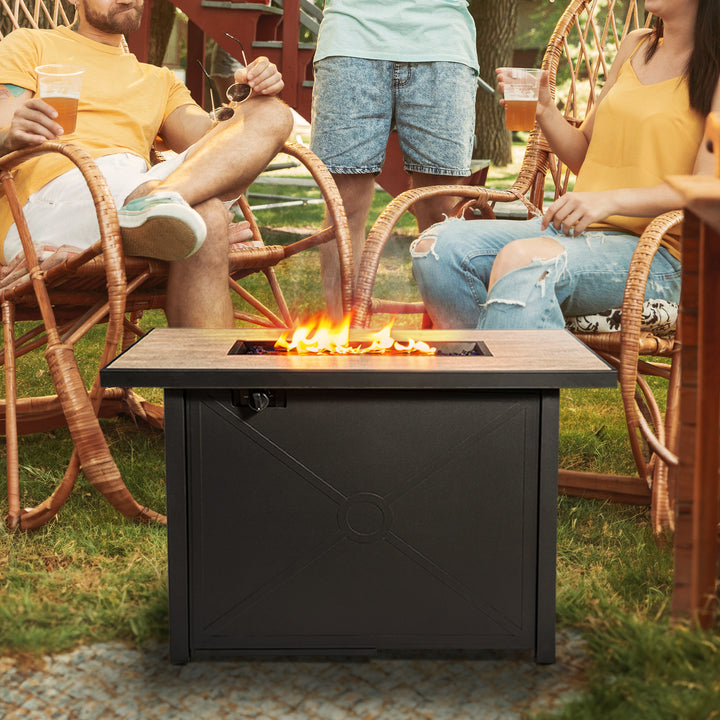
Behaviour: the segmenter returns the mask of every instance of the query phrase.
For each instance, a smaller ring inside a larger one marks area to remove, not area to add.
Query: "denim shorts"
[[[397,129],[406,171],[437,175],[464,176],[469,174],[474,140],[476,77],[474,70],[460,63],[448,62],[405,63],[338,56],[323,58],[316,63],[313,95],[311,148],[333,174],[377,174],[382,170],[389,133],[393,127]]]

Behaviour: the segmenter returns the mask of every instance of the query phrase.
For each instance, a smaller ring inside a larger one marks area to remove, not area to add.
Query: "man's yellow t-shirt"
[[[124,52],[122,48],[109,46],[86,38],[65,27],[54,30],[15,30],[0,41],[0,83],[16,85],[37,92],[36,67],[43,64],[64,63],[84,66],[76,132],[62,136],[61,141],[79,145],[96,158],[115,153],[130,153],[141,157],[150,165],[150,149],[166,118],[181,105],[194,103],[185,85],[168,69],[139,62],[133,54]],[[15,176],[21,203],[25,203],[31,194],[75,165],[62,155],[53,153],[23,162]],[[7,199],[0,189],[0,248],[12,220]]]

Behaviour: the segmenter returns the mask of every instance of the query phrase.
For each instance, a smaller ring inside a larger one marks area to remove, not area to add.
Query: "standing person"
[[[396,126],[406,168],[413,188],[439,184],[456,184],[469,174],[474,139],[475,101],[478,69],[474,25],[466,0],[326,0],[315,56],[311,148],[332,173],[346,209],[356,267],[365,241],[365,224],[374,192],[375,177],[382,169],[390,130]],[[327,244],[320,247],[323,281],[329,311],[336,319],[340,314],[339,269],[336,249]],[[432,198],[418,203],[414,210],[420,231],[441,219],[453,206],[452,198]]]
[[[76,132],[62,136],[64,141],[80,144],[95,158],[116,202],[125,252],[170,261],[166,311],[170,326],[228,327],[234,324],[228,284],[229,214],[226,206],[241,194],[279,150],[293,127],[290,110],[274,97],[284,86],[276,67],[264,57],[237,71],[234,78],[253,87],[252,97],[235,108],[234,118],[215,126],[169,69],[138,62],[134,55],[122,51],[121,36],[139,28],[144,0],[75,0],[76,16],[72,26],[49,30],[16,29],[0,42],[0,156],[58,138],[63,132],[54,109],[37,96],[37,65],[65,63],[84,66]],[[49,153],[23,162],[14,175],[31,233],[45,244],[89,247],[100,237],[93,200],[77,169],[61,154]],[[22,250],[7,199],[0,194],[0,262],[7,263]],[[177,156],[150,168],[150,148],[158,135]]]
[[[713,174],[713,157],[702,141],[707,113],[720,110],[720,0],[645,0],[645,10],[659,18],[654,28],[631,32],[619,49],[597,103],[579,129],[566,122],[552,100],[546,71],[542,80],[536,118],[553,151],[578,176],[573,190],[549,205],[543,217],[526,220],[451,220],[428,229],[411,246],[413,270],[433,325],[442,328],[563,328],[565,316],[592,314],[621,305],[631,258],[639,236],[654,216],[682,207],[682,197],[664,182],[667,175]],[[651,266],[646,297],[679,302],[681,249],[678,229],[664,238]],[[501,68],[497,73],[502,91],[504,74]]]

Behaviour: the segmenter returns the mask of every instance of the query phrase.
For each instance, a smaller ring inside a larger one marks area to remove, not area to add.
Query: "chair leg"
[[[144,521],[166,522],[165,516],[138,504],[126,487],[110,453],[92,403],[78,369],[73,348],[61,342],[50,343],[46,351],[48,365],[75,448],[62,481],[50,497],[33,508],[20,509],[16,366],[14,332],[14,307],[5,300],[2,304],[2,315],[5,358],[6,397],[5,408],[5,430],[7,442],[7,470],[8,510],[6,522],[9,529],[30,530],[40,527],[54,517],[67,500],[81,468],[88,480],[106,499],[110,504],[128,518]]]
[[[673,482],[674,478],[671,468],[672,467],[657,457],[653,477],[652,525],[656,533],[660,533],[664,527],[675,532],[675,501],[676,495]],[[672,453],[676,454],[678,449],[680,378],[680,354],[679,349],[677,345],[673,352],[666,402],[666,407],[664,425],[665,443]]]
[[[288,328],[293,326],[293,319],[277,278],[274,268],[267,268],[264,272],[278,307],[283,317],[283,319]]]
[[[5,422],[8,506],[8,512],[6,522],[9,529],[15,529],[19,527],[20,521],[19,479],[19,454],[17,420],[17,392],[14,335],[14,306],[5,300],[2,304],[2,319],[3,325],[6,396]]]
[[[558,474],[559,492],[564,495],[605,500],[627,504],[646,505],[651,504],[651,493],[646,483],[637,476],[613,475],[583,471],[575,471],[560,469]]]
[[[675,449],[677,445],[679,384],[679,356],[676,348],[673,352],[669,373],[661,372],[649,362],[643,361],[637,353],[626,362],[625,370],[619,374],[624,412],[633,458],[638,472],[637,476],[616,476],[594,473],[559,470],[559,488],[561,493],[574,496],[589,497],[625,503],[650,505],[652,526],[656,536],[666,529],[673,531],[675,526],[674,509],[674,490],[672,485],[670,468],[676,465]],[[668,380],[665,414],[663,415],[645,375],[654,375]],[[593,347],[598,354],[616,368],[621,368],[621,359],[608,351]],[[645,456],[650,452],[650,460]]]
[[[80,460],[83,472],[91,485],[100,492],[114,508],[130,519],[166,523],[165,516],[140,505],[129,492],[115,464],[80,374],[72,347],[61,344],[49,344],[46,353],[47,361],[68,423],[68,427]]]
[[[74,449],[63,479],[52,495],[34,508],[25,508],[20,513],[18,529],[25,531],[34,530],[44,525],[57,514],[68,498],[74,486],[80,470],[80,463],[77,451]]]
[[[19,474],[19,451],[17,413],[17,389],[14,326],[14,306],[6,300],[2,305],[3,326],[4,330],[6,393],[5,424],[7,455],[8,512],[6,518],[6,524],[9,530],[30,530],[41,526],[53,517],[63,505],[73,487],[80,468],[77,452],[74,452],[70,463],[62,482],[49,498],[36,508],[20,510]]]

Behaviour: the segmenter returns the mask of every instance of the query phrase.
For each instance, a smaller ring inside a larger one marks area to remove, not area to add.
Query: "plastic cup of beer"
[[[525,68],[507,68],[503,76],[505,107],[505,122],[507,130],[520,131],[529,131],[534,128],[541,70]]]
[[[38,96],[58,111],[57,123],[62,126],[65,135],[74,132],[76,128],[77,112],[82,78],[85,68],[73,65],[55,64],[38,66],[36,70],[38,78]]]

